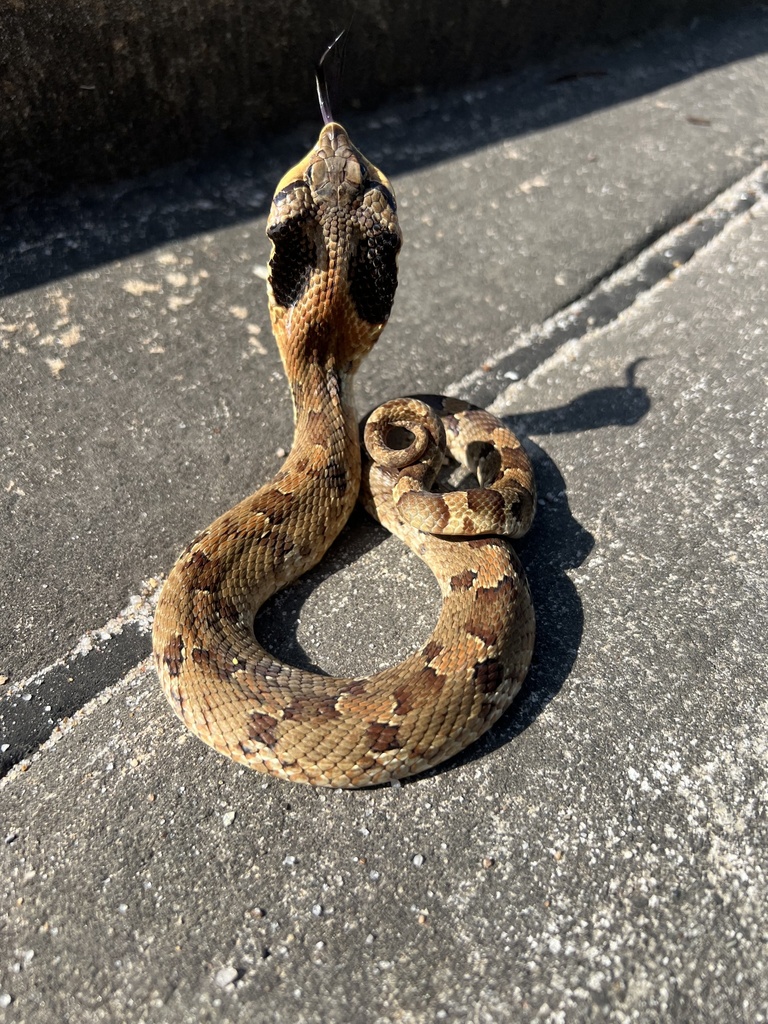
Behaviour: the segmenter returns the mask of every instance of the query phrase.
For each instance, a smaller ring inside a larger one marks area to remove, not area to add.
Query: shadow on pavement
[[[380,109],[375,115],[343,117],[356,143],[392,176],[418,169],[509,139],[522,136],[629,101],[720,66],[744,60],[768,49],[768,24],[758,11],[743,11],[724,29],[722,22],[704,22],[693,29],[654,34],[612,50],[576,53],[507,78],[492,79],[473,86]],[[141,177],[109,185],[85,187],[50,198],[31,198],[5,210],[0,225],[0,295],[26,289],[182,238],[249,220],[267,211],[275,183],[316,138],[320,117],[285,136],[225,150],[220,157],[184,161]]]
[[[532,529],[516,547],[530,583],[537,622],[537,636],[531,670],[513,707],[485,736],[458,756],[435,769],[437,773],[474,761],[507,744],[530,726],[560,690],[571,671],[577,656],[584,628],[583,608],[576,588],[567,573],[581,565],[594,548],[594,537],[573,517],[568,504],[566,483],[558,467],[542,448],[530,440],[528,435],[544,436],[565,433],[579,433],[611,426],[632,427],[646,415],[652,405],[646,389],[634,383],[635,370],[644,359],[638,359],[626,368],[626,386],[606,387],[584,393],[564,406],[503,417],[504,421],[524,442],[535,468],[539,498],[539,505]]]

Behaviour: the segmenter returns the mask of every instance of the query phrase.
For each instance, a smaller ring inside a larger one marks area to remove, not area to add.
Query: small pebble
[[[235,982],[238,976],[238,970],[231,966],[219,969],[215,976],[215,984],[222,989]]]
[[[484,857],[482,860],[482,864],[483,868],[488,869],[492,868],[495,864],[495,860],[490,857]]]
[[[420,867],[424,864],[424,856],[420,854],[416,854],[412,859],[413,866]]]
[[[282,458],[286,457],[287,453],[285,448],[281,447],[278,447],[275,453],[277,457]]]
[[[0,993],[0,1008],[6,1008],[10,1006],[13,1001],[13,997],[8,993]]]
[[[312,912],[313,916],[318,917],[322,916],[323,911],[323,907],[319,904],[315,904],[312,908]]]
[[[222,822],[224,826],[231,826],[235,819],[236,815],[236,811],[229,811],[222,814]]]

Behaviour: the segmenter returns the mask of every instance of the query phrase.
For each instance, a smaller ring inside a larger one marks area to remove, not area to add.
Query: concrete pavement
[[[3,299],[6,521],[16,545],[4,554],[7,776],[0,791],[4,833],[0,1015],[11,1021],[462,1021],[764,1021],[768,1015],[766,836],[768,683],[765,668],[765,467],[768,208],[764,159],[767,60],[761,56],[695,73],[704,42],[693,34],[673,59],[692,68],[681,81],[653,88],[664,61],[633,64],[631,50],[605,57],[647,83],[636,99],[551,125],[437,160],[441,136],[432,136],[430,163],[396,177],[406,240],[395,316],[361,382],[361,407],[396,393],[444,388],[479,394],[522,433],[535,460],[541,500],[536,525],[520,548],[533,589],[539,627],[534,667],[517,707],[484,741],[439,772],[395,788],[332,795],[248,775],[185,735],[165,706],[145,657],[153,583],[194,530],[277,467],[290,439],[290,416],[269,337],[260,275],[266,254],[259,217],[108,262]],[[410,556],[359,515],[319,569],[260,616],[259,633],[282,656],[335,672],[358,672],[401,657],[423,640],[436,614],[435,586]],[[368,126],[371,155],[388,171],[384,139],[427,117],[425,109],[396,108]],[[466,99],[468,124],[519,101],[514,82]],[[454,135],[459,101],[433,99],[432,117],[447,103],[446,147]],[[255,179],[232,174],[235,207]],[[594,90],[600,83],[584,78],[568,88]],[[172,177],[156,206],[168,211]],[[196,188],[179,169],[178,192]],[[56,727],[58,699],[69,719]]]

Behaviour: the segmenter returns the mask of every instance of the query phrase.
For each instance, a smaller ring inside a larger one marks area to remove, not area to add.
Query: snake
[[[533,469],[521,442],[501,420],[458,399],[430,395],[395,399],[375,408],[360,431],[352,393],[355,373],[380,336],[393,306],[402,237],[392,183],[354,145],[339,122],[325,122],[314,148],[278,182],[268,217],[267,235],[272,244],[267,285],[270,319],[292,397],[294,420],[293,446],[276,476],[216,519],[185,547],[162,586],[153,623],[153,657],[162,688],[176,715],[194,735],[235,762],[285,780],[341,789],[372,786],[416,775],[457,754],[488,730],[512,703],[526,677],[532,657],[535,627],[530,588],[510,540],[526,533],[537,505]],[[268,599],[316,565],[342,530],[359,498],[368,512],[426,563],[438,582],[442,602],[435,627],[422,647],[398,664],[369,675],[343,679],[285,664],[257,642],[254,616]],[[439,479],[448,460],[460,463],[478,486],[449,489]]]

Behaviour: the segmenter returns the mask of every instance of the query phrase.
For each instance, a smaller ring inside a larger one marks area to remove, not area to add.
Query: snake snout
[[[493,483],[498,477],[502,469],[502,461],[500,453],[491,442],[475,441],[467,445],[467,463],[470,469],[474,472],[481,487],[485,487]]]
[[[360,192],[364,187],[367,170],[361,155],[351,143],[345,130],[337,122],[331,122],[323,127],[320,133],[314,156],[307,167],[306,175],[313,197],[317,200],[338,202],[342,194],[354,195]]]

